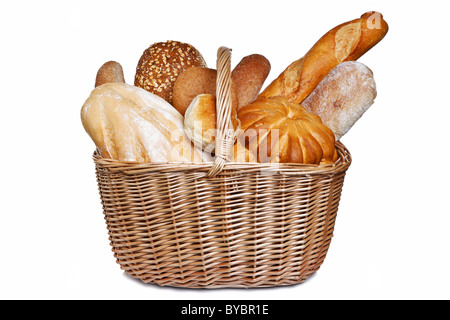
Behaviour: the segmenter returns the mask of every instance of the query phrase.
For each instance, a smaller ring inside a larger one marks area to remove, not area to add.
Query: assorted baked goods
[[[373,73],[368,67],[356,60],[381,41],[388,31],[388,25],[379,12],[367,12],[359,18],[339,25],[322,36],[304,56],[293,62],[263,90],[263,86],[272,68],[268,58],[260,54],[246,55],[231,71],[231,122],[237,138],[234,145],[231,161],[240,162],[327,164],[335,162],[338,158],[335,144],[372,105],[377,94]],[[81,114],[83,126],[94,142],[102,157],[121,161],[146,162],[194,162],[213,161],[216,131],[216,112],[217,70],[208,67],[201,53],[190,44],[177,41],[156,42],[145,50],[138,62],[133,86],[125,82],[121,65],[113,61],[107,62],[98,70],[95,87],[82,107]]]

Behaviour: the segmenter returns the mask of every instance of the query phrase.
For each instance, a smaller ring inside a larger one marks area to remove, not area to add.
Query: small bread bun
[[[236,66],[233,70],[231,75],[233,80],[236,85],[238,94],[239,104],[238,109],[253,102],[257,98],[264,83],[269,74],[271,67],[269,60],[262,55],[258,54],[252,54],[243,58]]]
[[[112,61],[108,61],[101,66],[97,73],[95,84],[95,88],[106,83],[117,83],[115,82],[125,83],[124,75],[122,66],[118,62]]]
[[[195,97],[201,94],[209,94],[216,95],[216,90],[217,70],[204,67],[192,67],[180,74],[176,80],[173,89],[173,96],[172,105],[184,116],[187,109]],[[238,108],[239,103],[237,91],[237,87],[233,81],[232,83],[232,100],[233,108]]]
[[[189,44],[175,41],[169,41],[154,43],[144,51],[137,65],[134,85],[140,87],[161,97],[170,103],[172,103],[173,86],[176,79],[182,72],[191,67],[206,67],[206,63],[203,57],[198,50]]]
[[[206,93],[208,94],[200,94],[194,98],[185,113],[184,126],[185,133],[196,146],[208,152],[214,150],[215,144],[214,145],[216,134],[216,96],[213,94]],[[231,122],[235,131],[240,130],[240,122],[237,116],[237,105],[233,105],[231,112]]]

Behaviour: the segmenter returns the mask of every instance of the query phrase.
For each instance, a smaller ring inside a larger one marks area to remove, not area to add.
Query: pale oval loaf
[[[202,162],[203,158],[202,152],[193,146],[191,142],[184,132],[183,125],[183,117],[167,102],[158,96],[138,87],[123,83],[107,83],[94,89],[84,104],[81,111],[81,120],[86,131],[92,139],[103,157],[123,161],[130,161],[142,163],[147,162]]]
[[[338,140],[347,133],[356,122],[368,109],[373,104],[377,94],[376,86],[372,71],[362,63],[354,61],[348,61],[340,64],[331,70],[317,86],[311,94],[303,101],[302,105],[310,112],[319,116],[324,124],[334,132],[335,139]]]
[[[231,74],[232,80],[236,85],[239,104],[238,109],[253,102],[257,97],[265,81],[269,74],[271,67],[269,60],[261,54],[252,54],[242,58],[240,62],[236,65]]]

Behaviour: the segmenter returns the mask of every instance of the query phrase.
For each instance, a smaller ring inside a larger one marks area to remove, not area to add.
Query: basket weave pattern
[[[342,143],[336,142],[339,160],[329,165],[231,163],[219,158],[220,164],[202,163],[136,164],[101,158],[96,151],[94,158],[98,185],[111,245],[117,262],[126,273],[145,282],[166,286],[197,288],[243,287],[268,287],[301,283],[318,270],[324,260],[332,238],[337,211],[346,171],[351,162],[351,155]]]

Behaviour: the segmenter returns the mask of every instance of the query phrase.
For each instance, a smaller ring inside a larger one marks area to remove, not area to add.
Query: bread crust
[[[303,101],[302,105],[310,112],[320,116],[322,122],[334,132],[336,141],[347,133],[356,122],[368,109],[373,104],[377,94],[376,86],[372,70],[360,62],[352,61],[348,61],[340,64],[330,71],[317,86],[311,94]]]
[[[153,44],[143,52],[137,65],[134,83],[136,87],[140,87],[159,96],[170,103],[172,103],[173,87],[176,79],[182,72],[192,67],[206,67],[206,63],[202,55],[196,48],[189,44],[176,41],[167,41],[165,42],[158,42]]]
[[[99,69],[97,73],[95,83],[95,87],[97,87],[106,83],[117,83],[115,82],[125,83],[124,75],[123,70],[121,64],[115,61],[109,61],[105,63],[104,63]]]
[[[186,111],[184,121],[184,126],[186,134],[196,146],[208,151],[212,151],[215,147],[214,142],[217,134],[216,129],[217,124],[216,105],[216,96],[213,94],[206,93],[208,94],[199,94],[194,98]],[[236,105],[232,108],[230,116],[233,129],[237,132],[240,128],[240,122],[237,116],[237,110]]]
[[[321,37],[303,57],[291,63],[260,95],[261,97],[283,96],[289,99],[289,101],[300,104],[314,89],[318,84],[334,67],[343,62],[356,60],[382,40],[388,31],[388,25],[381,14],[377,12],[367,12],[357,19],[339,25],[329,31]]]
[[[172,103],[175,108],[184,116],[187,109],[195,97],[201,94],[207,94],[216,95],[217,70],[204,67],[192,67],[180,74],[175,82],[173,90],[173,98]],[[232,107],[237,110],[239,103],[236,84],[232,81]]]
[[[156,95],[135,86],[123,83],[108,83],[97,87],[93,90],[81,109],[81,118],[83,126],[96,145],[102,157],[122,161],[130,161],[142,163],[149,162],[202,162],[203,154],[200,150],[194,147],[189,139],[184,133],[183,118],[169,103]]]
[[[236,85],[239,102],[238,109],[253,102],[258,96],[263,85],[271,70],[271,65],[269,60],[261,54],[252,54],[242,58],[240,62],[235,66],[231,74],[232,79]]]
[[[320,117],[309,112],[300,105],[289,102],[285,97],[273,97],[271,98],[259,98],[252,103],[238,110],[238,117],[241,123],[241,133],[238,138],[239,143],[247,149],[248,155],[244,152],[238,152],[244,159],[249,158],[255,159],[259,162],[284,163],[305,163],[310,164],[331,163],[337,160],[334,133],[322,123]]]

